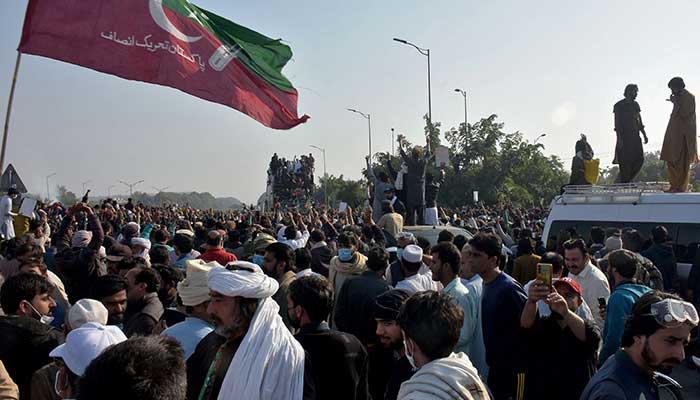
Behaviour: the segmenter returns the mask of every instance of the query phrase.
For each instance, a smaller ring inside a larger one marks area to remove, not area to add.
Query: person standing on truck
[[[673,102],[673,108],[665,135],[660,158],[667,163],[670,186],[669,193],[688,192],[690,174],[689,165],[698,162],[697,150],[695,98],[690,92],[685,89],[685,83],[681,77],[673,77],[668,84],[672,92],[669,101]]]
[[[644,155],[642,143],[639,133],[641,132],[644,138],[644,144],[648,144],[648,139],[642,122],[640,106],[636,101],[639,87],[635,84],[630,84],[625,87],[624,96],[625,98],[614,105],[614,113],[615,129],[617,136],[617,141],[613,163],[619,165],[619,173],[615,183],[631,183],[640,171],[644,161]]]

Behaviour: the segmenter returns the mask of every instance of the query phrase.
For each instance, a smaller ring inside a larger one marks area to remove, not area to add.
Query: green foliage
[[[640,182],[668,182],[668,174],[665,162],[660,159],[660,151],[655,152],[646,152],[644,155],[644,163],[640,172],[634,180]],[[602,170],[598,184],[610,184],[614,183],[619,173],[619,166],[614,165]],[[700,191],[700,164],[695,164],[691,166],[691,174],[690,181],[693,193]]]
[[[470,126],[461,125],[445,132],[445,139],[449,145],[452,168],[447,169],[444,183],[441,189],[438,200],[441,205],[455,207],[471,204],[473,200],[473,191],[479,191],[479,199],[485,203],[507,202],[524,206],[547,204],[569,180],[569,172],[556,156],[544,156],[544,145],[527,143],[520,132],[508,133],[503,132],[504,124],[497,121],[497,115],[492,115]],[[385,169],[387,159],[391,158],[396,169],[401,162],[385,153],[376,155],[375,173]],[[426,125],[426,131],[439,132],[440,123],[434,123],[432,131]]]
[[[367,186],[365,181],[361,180],[345,180],[342,174],[338,177],[331,175],[319,178],[319,184],[316,188],[314,197],[317,203],[324,204],[324,188],[327,191],[329,206],[337,208],[341,201],[348,203],[351,207],[356,208],[362,205],[367,197]]]
[[[431,149],[434,149],[441,144],[440,132],[441,124],[440,122],[434,122],[429,119],[427,113],[424,118],[426,125],[424,128],[424,132],[429,141]]]
[[[59,202],[66,206],[71,206],[77,203],[78,201],[76,194],[68,190],[65,186],[59,185],[57,188],[57,198]]]

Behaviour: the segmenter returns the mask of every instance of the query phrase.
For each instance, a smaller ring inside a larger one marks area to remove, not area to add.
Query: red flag
[[[297,113],[297,91],[282,73],[282,69],[292,55],[288,46],[232,22],[183,0],[29,0],[19,51],[60,60],[129,79],[169,86],[201,98],[237,109],[269,127],[277,129],[289,129],[308,120],[308,116],[299,117]]]

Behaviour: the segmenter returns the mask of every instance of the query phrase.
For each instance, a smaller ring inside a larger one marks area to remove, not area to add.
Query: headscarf
[[[186,306],[196,306],[210,300],[210,292],[207,281],[209,272],[213,267],[222,267],[218,262],[214,261],[207,263],[202,260],[190,260],[186,262],[187,267],[186,272],[186,278],[177,284],[177,290],[182,300],[182,304]]]
[[[224,268],[215,267],[209,272],[208,285],[210,289],[226,296],[259,299],[259,304],[241,344],[237,350],[224,378],[218,399],[223,400],[243,399],[250,400],[301,400],[303,396],[304,372],[304,350],[288,330],[279,315],[279,306],[271,297],[279,287],[277,281],[265,275],[258,265],[246,262],[238,261],[230,264],[247,269],[231,271]]]
[[[83,248],[87,247],[90,242],[92,238],[92,232],[85,230],[79,230],[74,233],[72,237],[71,246],[75,248]]]

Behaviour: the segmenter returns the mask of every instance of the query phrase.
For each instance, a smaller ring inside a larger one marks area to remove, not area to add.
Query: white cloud
[[[566,101],[557,107],[552,113],[552,123],[559,127],[563,126],[573,119],[576,115],[576,107],[574,103],[570,101]]]

